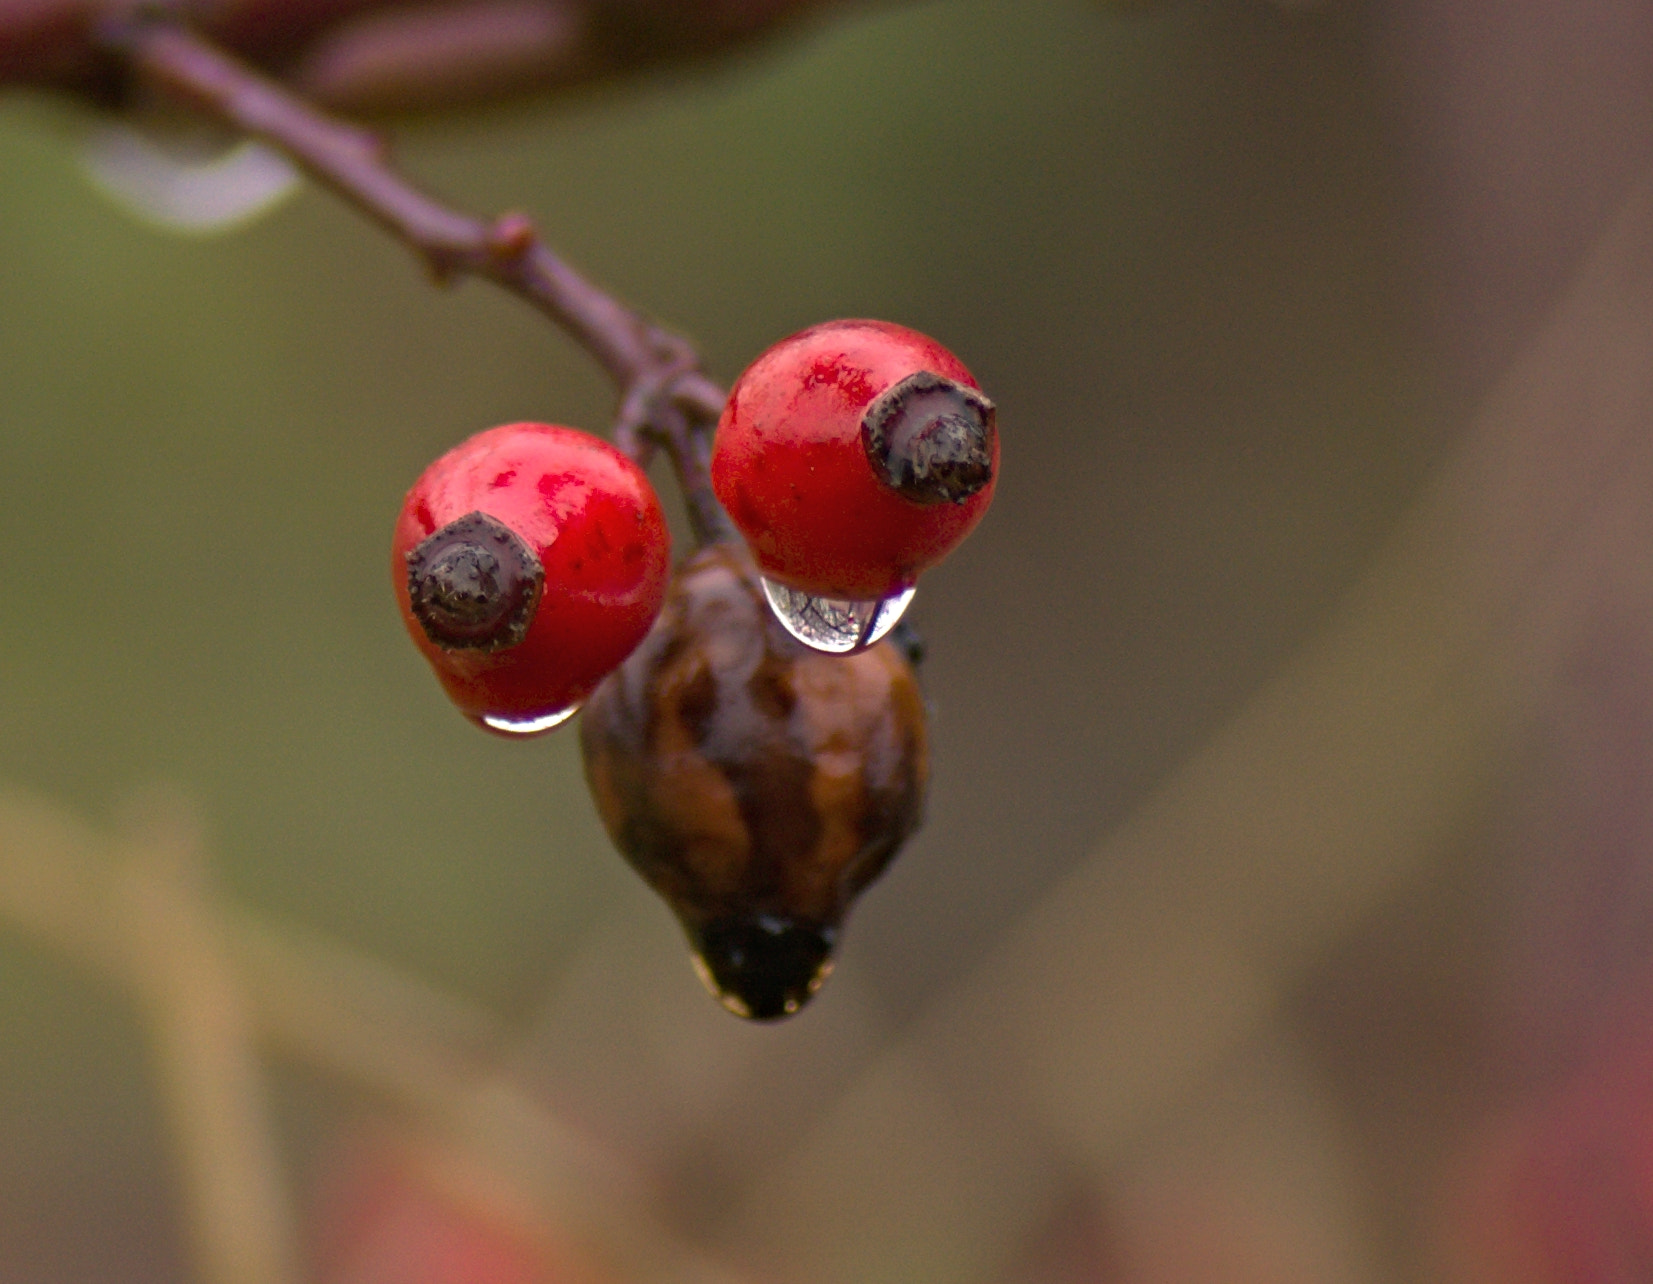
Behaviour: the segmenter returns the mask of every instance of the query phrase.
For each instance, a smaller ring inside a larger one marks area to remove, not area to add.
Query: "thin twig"
[[[546,246],[525,214],[508,213],[490,222],[459,212],[419,190],[392,168],[382,138],[320,111],[186,27],[164,17],[140,15],[105,24],[102,39],[109,48],[124,55],[138,75],[221,121],[278,148],[306,172],[406,244],[442,282],[463,274],[485,278],[523,298],[565,330],[603,366],[622,394],[615,436],[624,450],[643,461],[653,443],[665,447],[677,472],[697,539],[703,543],[727,534],[727,521],[714,498],[706,469],[710,432],[722,406],[724,392],[699,372],[699,358],[690,342],[650,321],[585,278]]]

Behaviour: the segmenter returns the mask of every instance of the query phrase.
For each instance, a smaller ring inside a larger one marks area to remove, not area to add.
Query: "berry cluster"
[[[978,523],[992,497],[999,455],[994,409],[963,365],[935,340],[887,322],[839,321],[810,328],[768,349],[734,384],[717,427],[709,483],[746,543],[712,542],[689,557],[668,584],[669,542],[659,503],[639,465],[613,446],[571,428],[521,422],[482,432],[435,461],[407,494],[393,540],[397,591],[407,629],[459,710],[487,729],[520,736],[549,731],[585,705],[581,739],[591,791],[614,844],[680,917],[707,986],[732,1012],[762,1020],[795,1013],[824,980],[847,908],[919,824],[928,769],[923,705],[908,658],[887,642],[923,571],[942,559]]]

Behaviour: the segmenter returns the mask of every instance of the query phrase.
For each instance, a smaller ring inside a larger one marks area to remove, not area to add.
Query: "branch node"
[[[672,402],[695,422],[708,425],[715,424],[721,416],[726,399],[726,393],[697,369],[688,369],[674,380],[670,389]]]
[[[369,164],[384,165],[391,159],[392,150],[389,139],[380,132],[358,127],[351,127],[353,143],[363,161]]]
[[[526,214],[516,211],[501,214],[490,227],[487,240],[487,251],[495,258],[503,262],[522,257],[536,244],[538,238],[536,230],[531,220]]]

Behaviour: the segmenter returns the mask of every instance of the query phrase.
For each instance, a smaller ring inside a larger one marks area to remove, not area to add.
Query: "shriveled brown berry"
[[[797,644],[773,621],[750,557],[735,545],[721,544],[697,552],[676,574],[659,619],[645,641],[596,691],[584,710],[581,733],[587,777],[602,820],[619,850],[675,911],[687,932],[703,977],[726,1007],[744,1017],[772,1020],[798,1011],[827,975],[842,921],[853,899],[880,873],[921,820],[928,765],[924,707],[915,676],[900,650],[885,642],[852,656],[827,656]]]

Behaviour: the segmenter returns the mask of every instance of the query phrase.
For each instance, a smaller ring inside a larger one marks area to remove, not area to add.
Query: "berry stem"
[[[682,488],[697,542],[705,543],[721,537],[731,529],[712,492],[707,468],[711,433],[722,408],[725,392],[699,371],[699,356],[689,341],[655,323],[591,282],[546,246],[525,214],[508,213],[490,222],[458,211],[420,190],[393,168],[382,137],[325,113],[167,15],[147,10],[104,24],[98,38],[145,80],[273,147],[411,249],[442,283],[464,274],[487,279],[524,299],[573,337],[610,375],[622,395],[614,433],[619,446],[642,463],[655,445],[665,446]]]

